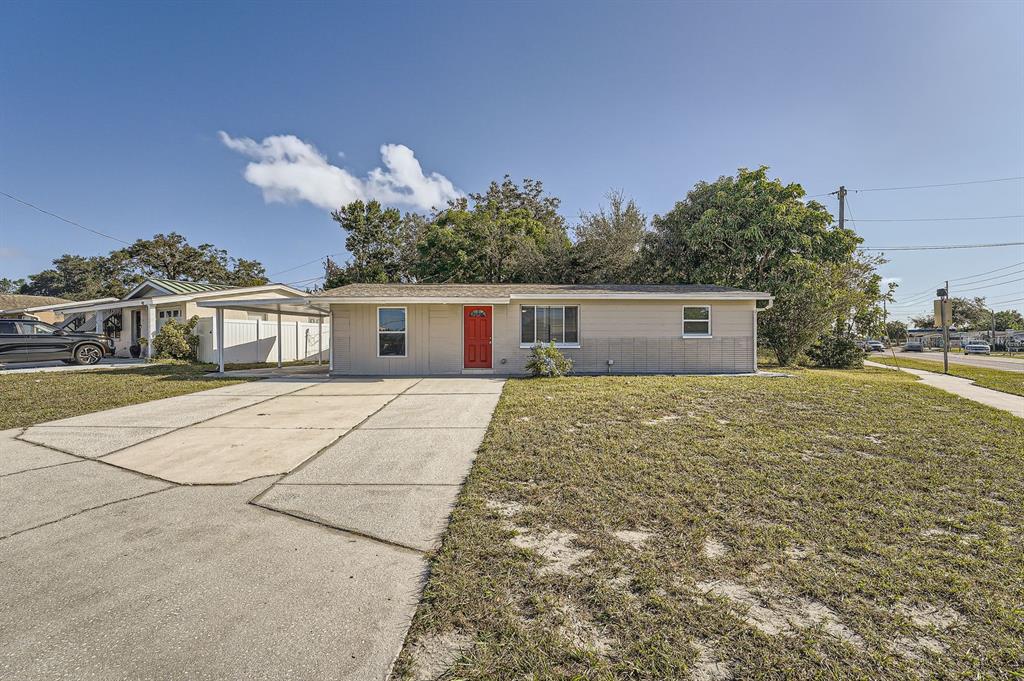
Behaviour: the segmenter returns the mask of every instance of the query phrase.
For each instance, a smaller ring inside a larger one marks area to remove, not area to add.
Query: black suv
[[[98,363],[104,356],[112,355],[114,351],[114,341],[103,334],[68,331],[37,320],[27,319],[0,319],[0,363],[36,361],[61,360],[68,364],[91,365]]]

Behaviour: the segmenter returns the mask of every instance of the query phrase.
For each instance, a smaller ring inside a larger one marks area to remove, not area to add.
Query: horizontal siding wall
[[[493,307],[493,367],[496,373],[523,374],[531,349],[519,347],[519,325],[521,305],[579,305],[580,348],[566,348],[561,351],[573,360],[577,373],[744,373],[754,371],[753,301],[691,301],[686,305],[712,305],[712,338],[682,338],[682,302],[622,301],[525,300]],[[398,375],[460,374],[463,366],[462,304],[407,304],[407,358],[377,358],[376,304],[332,305],[334,324],[332,346],[335,350],[335,374]]]

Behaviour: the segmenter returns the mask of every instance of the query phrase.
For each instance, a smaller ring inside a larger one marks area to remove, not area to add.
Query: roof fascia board
[[[620,300],[692,300],[715,299],[744,300],[761,300],[774,298],[768,294],[723,292],[683,293],[575,293],[568,292],[563,294],[510,294],[510,299],[516,300],[531,299],[580,299],[601,300],[605,299]]]
[[[439,304],[498,305],[509,304],[509,298],[459,297],[433,297],[419,296],[415,297],[403,296],[350,297],[340,296],[313,296],[306,300],[336,304],[426,304],[430,303]]]

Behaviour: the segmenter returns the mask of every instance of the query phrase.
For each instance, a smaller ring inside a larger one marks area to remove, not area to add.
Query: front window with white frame
[[[521,335],[520,342],[522,347],[554,342],[556,346],[571,347],[579,347],[579,306],[546,306],[524,305],[521,308]]]
[[[711,326],[711,306],[707,305],[701,305],[697,306],[684,306],[682,314],[682,335],[685,337],[711,337],[712,333]]]
[[[406,307],[378,307],[377,312],[377,335],[378,357],[406,357],[407,328]]]

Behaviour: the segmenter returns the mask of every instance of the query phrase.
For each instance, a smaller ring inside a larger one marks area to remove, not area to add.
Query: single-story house
[[[768,293],[705,285],[408,284],[351,284],[288,302],[245,300],[246,309],[283,309],[297,313],[305,311],[328,314],[331,327],[330,372],[335,375],[523,374],[532,346],[552,342],[576,363],[574,370],[581,373],[744,373],[756,372],[757,313],[772,306],[773,297]],[[226,310],[239,309],[238,302],[218,299],[199,303],[217,310],[219,325]]]
[[[129,348],[146,338],[146,355],[151,356],[153,335],[170,319],[184,322],[194,316],[211,319],[214,314],[213,310],[199,305],[201,301],[211,299],[238,301],[250,298],[266,300],[302,299],[307,293],[283,284],[272,284],[248,287],[237,287],[199,282],[149,278],[142,282],[121,299],[108,299],[84,302],[61,307],[66,319],[78,314],[78,319],[68,321],[80,328],[94,328],[98,332],[105,332],[115,339],[115,355],[125,357],[130,356]],[[225,315],[230,319],[268,320],[268,315],[274,316],[273,312],[267,308],[258,312],[253,311],[231,310]],[[318,323],[320,315],[313,310],[297,315],[281,314],[284,321]],[[213,330],[212,318],[206,325]]]
[[[61,309],[81,304],[77,302],[58,297],[21,294],[2,294],[0,298],[0,316],[7,317],[36,319],[51,324],[58,324],[65,318]],[[116,300],[112,298],[102,300]]]

